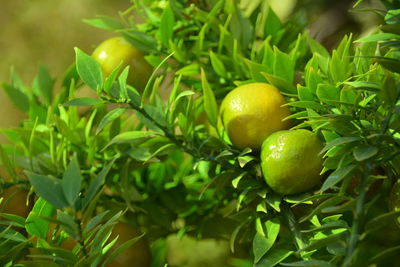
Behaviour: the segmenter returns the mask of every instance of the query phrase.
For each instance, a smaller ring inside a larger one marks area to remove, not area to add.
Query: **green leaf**
[[[380,57],[376,59],[376,63],[377,62],[383,67],[388,70],[392,71],[393,72],[400,73],[400,60],[392,58],[384,57]]]
[[[374,146],[365,145],[363,146],[358,146],[354,148],[353,152],[354,158],[358,161],[363,161],[370,158],[374,156],[378,153],[378,148]]]
[[[107,113],[100,122],[96,130],[96,135],[100,133],[106,125],[118,118],[128,109],[126,108],[116,108]]]
[[[37,174],[29,172],[26,172],[27,175],[33,187],[38,195],[47,201],[54,206],[58,208],[63,208],[68,206],[68,202],[65,198],[62,185],[62,180],[52,177]]]
[[[119,21],[113,18],[105,16],[99,16],[98,18],[92,19],[85,19],[82,21],[88,24],[97,28],[108,30],[114,30],[123,29],[124,27]]]
[[[326,190],[331,188],[343,179],[348,175],[355,169],[357,168],[357,165],[355,164],[351,164],[337,169],[332,173],[331,173],[325,181],[322,186],[321,191],[326,191]]]
[[[264,15],[265,22],[260,25],[264,25],[264,37],[272,36],[274,37],[282,27],[282,23],[279,18],[270,6],[269,4],[264,6],[268,7],[267,8],[267,10]]]
[[[339,220],[335,221],[329,222],[318,227],[316,227],[306,230],[301,231],[304,233],[316,232],[324,230],[339,229],[349,229],[347,222],[342,220]]]
[[[144,89],[142,96],[141,103],[140,107],[144,107],[146,99],[150,96],[154,94],[153,90],[159,89],[154,86],[152,87],[151,85],[155,79],[157,71],[161,68],[174,53],[171,53],[161,61],[159,65],[155,68],[148,81]]]
[[[155,135],[157,135],[157,133],[152,131],[128,131],[130,132],[125,132],[120,134],[116,136],[108,143],[104,149],[113,144],[126,143],[130,143],[136,141],[137,141],[140,139],[151,137]]]
[[[128,29],[120,30],[121,33],[123,37],[135,47],[142,51],[146,52],[147,53],[151,53],[159,50],[155,50],[157,49],[156,43],[157,45],[157,40],[152,36],[151,35],[135,29],[130,28]]]
[[[119,90],[120,94],[119,96],[122,100],[126,100],[128,97],[127,86],[126,82],[128,77],[129,71],[130,66],[126,66],[120,75],[118,79],[119,85]]]
[[[23,242],[27,242],[28,240],[24,235],[13,229],[7,228],[3,229],[1,229],[0,236],[0,240],[2,241],[1,246],[2,244],[2,249],[6,246],[8,246],[7,251],[10,251],[10,247],[11,246],[16,244],[14,242],[23,243]],[[15,241],[13,242],[9,242],[11,241]],[[11,248],[12,250],[14,247]],[[1,259],[4,257],[0,258]]]
[[[280,263],[295,252],[290,250],[284,249],[273,249],[275,250],[270,250],[259,262],[253,265],[253,267],[264,267],[275,266]]]
[[[354,81],[350,82],[344,82],[344,84],[351,85],[349,86],[353,87],[357,89],[367,89],[372,91],[376,91],[381,89],[381,85],[379,83],[367,81]]]
[[[17,88],[9,84],[3,84],[3,88],[8,96],[11,100],[16,106],[16,107],[25,112],[28,112],[29,110],[29,100],[26,94],[21,91]]]
[[[395,78],[393,74],[389,73],[387,73],[384,79],[382,89],[380,93],[380,95],[385,103],[391,106],[395,106],[400,91]]]
[[[315,94],[317,92],[317,88],[319,84],[323,83],[323,78],[321,73],[319,69],[314,69],[316,68],[309,66],[311,67],[306,67],[305,74],[305,81],[307,86],[311,92]]]
[[[364,37],[357,40],[354,42],[374,42],[385,41],[393,39],[400,39],[400,35],[391,33],[377,33],[379,34],[375,34]]]
[[[294,262],[282,264],[284,266],[303,267],[334,267],[338,266],[330,262],[319,260],[305,260],[303,261]]]
[[[310,108],[316,110],[327,110],[327,107],[316,102],[312,101],[293,101],[295,102],[290,102],[284,105],[285,106],[292,106],[302,108]]]
[[[104,85],[104,92],[107,92],[105,93],[110,94],[111,90],[118,75],[119,74],[122,67],[122,62],[123,64],[122,60],[119,65],[114,69],[106,79]]]
[[[245,58],[243,59],[247,66],[250,72],[251,78],[256,81],[260,81],[265,82],[266,80],[266,78],[261,74],[262,72],[269,73],[269,69],[268,67],[250,60]]]
[[[209,52],[211,63],[211,64],[216,73],[222,77],[227,77],[227,73],[225,67],[223,63],[216,54],[211,51]]]
[[[333,234],[328,236],[324,238],[318,239],[312,242],[300,250],[300,252],[305,251],[309,251],[317,249],[322,247],[326,247],[329,244],[331,244],[343,239],[348,232],[349,231],[342,230],[344,231],[337,234]],[[305,266],[311,266],[309,265],[304,265]],[[331,265],[326,265],[327,266],[333,266]],[[303,265],[299,265],[299,266],[303,266]],[[323,266],[326,266],[324,265],[320,265]],[[317,266],[321,266],[319,265],[317,265]],[[336,265],[332,265],[334,266],[336,266]]]
[[[48,202],[42,198],[40,198],[36,201],[32,210],[29,214],[26,220],[25,225],[26,230],[30,235],[39,237],[45,239],[47,238],[48,229],[49,227],[50,221],[40,217],[46,217],[50,218],[54,215],[56,208]]]
[[[190,76],[197,75],[200,73],[200,68],[199,64],[194,63],[183,67],[181,69],[177,70],[176,75]]]
[[[57,212],[57,220],[58,222],[61,226],[62,230],[66,232],[68,235],[74,239],[78,239],[79,237],[79,227],[73,218],[68,214],[59,210]]]
[[[204,71],[205,70],[201,69],[202,86],[203,92],[204,105],[204,109],[207,115],[209,121],[212,126],[217,127],[218,113],[218,108],[214,94],[209,85]]]
[[[280,224],[279,219],[275,218],[265,222],[264,225],[265,228],[264,233],[260,233],[260,231],[257,231],[254,237],[253,242],[254,263],[255,263],[259,262],[262,257],[268,252],[275,242],[279,232],[280,228]]]
[[[313,53],[317,53],[323,57],[326,58],[330,58],[330,54],[329,53],[322,44],[321,44],[308,35],[306,35],[308,43],[312,52]]]
[[[33,82],[32,88],[35,94],[41,98],[44,103],[48,106],[49,106],[52,101],[52,92],[55,81],[50,75],[47,68],[43,65],[40,65],[38,74],[35,78]]]
[[[105,103],[101,100],[96,98],[83,97],[81,98],[76,98],[66,102],[66,103],[62,104],[65,106],[91,106],[96,105],[103,104]]]
[[[346,80],[350,77],[352,68],[348,58],[347,57],[343,58],[341,56],[337,50],[334,50],[332,54],[332,58],[329,62],[329,74],[332,79],[334,83],[340,83]]]
[[[100,188],[104,183],[106,177],[114,163],[116,159],[114,159],[108,163],[101,171],[96,177],[93,181],[91,181],[88,189],[86,192],[85,198],[83,200],[83,209],[87,206],[97,193]]]
[[[143,233],[142,235],[133,238],[125,242],[113,250],[106,259],[103,263],[102,266],[108,266],[108,262],[109,263],[119,255],[119,254],[124,253],[125,250],[132,246],[140,240],[144,235]],[[127,253],[126,251],[125,253]]]
[[[299,84],[297,88],[299,99],[302,101],[315,101],[316,99],[310,90],[309,87],[305,87],[300,85]]]
[[[334,147],[344,144],[346,144],[357,141],[361,140],[361,138],[359,137],[340,137],[328,142],[325,146],[320,153],[321,154],[322,154]]]
[[[280,77],[266,73],[262,72],[261,74],[266,78],[269,83],[275,86],[280,90],[285,93],[290,94],[297,94],[297,90],[295,86],[292,83],[285,80]]]
[[[80,170],[76,156],[74,156],[64,172],[62,182],[62,186],[65,197],[68,202],[70,206],[73,206],[79,195],[81,187],[82,179],[83,181]]]
[[[274,53],[273,70],[273,74],[291,84],[292,83],[294,78],[295,64],[296,63],[289,55],[285,53],[280,51],[277,47],[274,47]]]
[[[88,232],[89,232],[95,227],[102,222],[103,218],[111,211],[107,210],[106,211],[99,214],[98,214],[92,218],[90,220],[85,226],[85,231]]]
[[[399,17],[400,13],[400,9],[389,9],[386,14],[384,19],[387,24],[400,24],[400,19]]]
[[[75,47],[76,59],[76,65],[77,71],[79,75],[84,82],[86,84],[92,89],[96,91],[100,90],[103,85],[103,75],[102,70],[100,66],[96,60],[79,49],[79,48]]]
[[[159,30],[160,30],[160,37],[161,41],[164,46],[168,46],[169,42],[172,38],[173,32],[173,28],[175,24],[175,20],[173,11],[171,8],[169,2],[165,8],[161,18]]]

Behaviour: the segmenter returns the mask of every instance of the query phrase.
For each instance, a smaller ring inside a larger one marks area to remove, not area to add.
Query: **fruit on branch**
[[[138,49],[121,37],[113,37],[102,42],[94,51],[92,55],[100,65],[103,71],[105,77],[109,76],[113,70],[122,64],[121,72],[126,66],[130,66],[127,83],[136,88],[139,92],[143,90],[152,72],[152,67],[145,61],[143,52]]]
[[[276,192],[280,194],[293,194],[305,192],[311,189],[321,182],[321,177],[320,173],[323,167],[323,157],[319,154],[323,147],[323,143],[316,134],[308,130],[302,129],[290,130],[279,131],[272,134],[263,142],[261,153],[261,164],[262,170],[266,183]]]
[[[225,129],[233,145],[241,149],[248,147],[256,151],[260,150],[263,141],[272,133],[281,130],[288,129],[290,125],[289,121],[284,121],[285,117],[289,116],[290,112],[288,106],[283,106],[286,102],[284,98],[276,87],[266,83],[250,83],[236,88],[227,94],[223,100],[220,110],[220,118]]]

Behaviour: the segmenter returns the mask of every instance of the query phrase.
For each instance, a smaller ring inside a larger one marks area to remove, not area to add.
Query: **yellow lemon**
[[[305,192],[311,189],[321,182],[321,177],[320,173],[323,167],[323,157],[319,154],[323,147],[323,143],[315,133],[304,129],[292,130],[279,131],[272,134],[263,142],[261,153],[261,164],[262,170],[266,183],[276,192],[280,194],[293,194]]]
[[[137,49],[123,38],[121,37],[114,37],[103,41],[94,51],[92,55],[100,65],[105,77],[109,76],[114,69],[122,62],[122,69],[129,65],[130,67],[129,74],[127,82],[136,88],[137,90],[142,91],[144,88],[152,72],[152,67],[145,61],[143,52]]]
[[[282,105],[286,103],[284,98],[276,87],[265,83],[250,83],[236,88],[226,95],[221,105],[220,112],[220,118],[225,129],[233,145],[241,149],[248,147],[254,150],[260,150],[262,143],[271,133],[281,130],[289,128],[289,122],[282,120],[290,114],[288,107]]]

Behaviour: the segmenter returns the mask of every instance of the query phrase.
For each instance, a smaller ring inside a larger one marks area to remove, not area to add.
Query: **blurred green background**
[[[63,72],[68,65],[74,60],[73,46],[78,46],[86,51],[90,51],[92,47],[108,36],[108,32],[94,28],[82,22],[82,19],[95,17],[97,15],[103,15],[118,16],[118,10],[123,10],[129,7],[129,0],[37,0],[33,1],[25,0],[15,0],[11,1],[2,1],[0,12],[0,49],[1,53],[0,72],[0,80],[8,79],[10,66],[14,65],[25,81],[30,81],[37,69],[39,62],[49,66],[53,75],[57,75]]]
[[[130,5],[129,0],[14,0],[2,0],[0,7],[0,82],[8,81],[11,65],[15,68],[25,83],[29,85],[36,73],[40,62],[48,67],[53,77],[60,77],[66,69],[74,60],[74,47],[78,46],[89,54],[94,47],[104,39],[110,36],[110,32],[98,29],[83,23],[82,19],[93,18],[98,15],[118,16],[118,11],[127,9]],[[0,128],[16,126],[23,116],[6,97],[1,88],[0,93]]]

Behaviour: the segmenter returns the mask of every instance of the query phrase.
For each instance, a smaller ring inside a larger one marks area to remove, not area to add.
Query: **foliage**
[[[108,239],[113,226],[122,217],[141,229],[154,244],[177,232],[202,238],[207,237],[229,239],[232,251],[244,248],[247,252],[243,260],[231,261],[236,266],[272,266],[280,264],[291,266],[363,266],[369,264],[390,264],[399,248],[395,242],[382,242],[383,230],[393,226],[400,212],[388,210],[387,200],[391,187],[399,178],[400,147],[399,22],[399,9],[380,12],[385,21],[378,32],[354,41],[351,34],[344,37],[336,49],[330,52],[307,34],[302,16],[296,14],[283,23],[265,1],[227,0],[192,1],[137,1],[118,18],[101,17],[85,21],[93,26],[116,32],[147,54],[146,59],[155,69],[142,94],[126,82],[128,68],[120,74],[118,68],[108,77],[103,77],[97,62],[85,52],[76,47],[76,61],[67,71],[60,87],[55,91],[55,81],[43,66],[31,86],[26,86],[14,71],[3,87],[14,103],[30,116],[20,128],[2,130],[12,143],[1,148],[2,164],[12,178],[12,183],[29,184],[37,197],[28,218],[6,215],[2,219],[0,262],[8,267],[28,249],[39,248],[30,258],[58,266],[83,266],[107,262]],[[285,94],[296,124],[293,128],[308,128],[324,139],[324,182],[319,188],[301,195],[278,195],[268,188],[261,175],[259,157],[248,148],[241,151],[231,145],[224,132],[218,125],[218,104],[227,92],[238,85],[252,82],[267,82],[276,86]],[[164,247],[153,245],[154,266],[164,266]],[[97,98],[76,98],[75,94],[86,85],[96,92]],[[59,247],[67,237],[77,241],[72,252]],[[49,222],[56,222],[63,231],[50,233]],[[197,123],[202,113],[206,113],[207,123]],[[144,22],[137,23],[131,10]],[[24,266],[35,266],[27,258]],[[24,169],[24,174],[14,172],[16,168]],[[29,236],[16,231],[24,228]],[[217,134],[210,134],[213,127]]]

